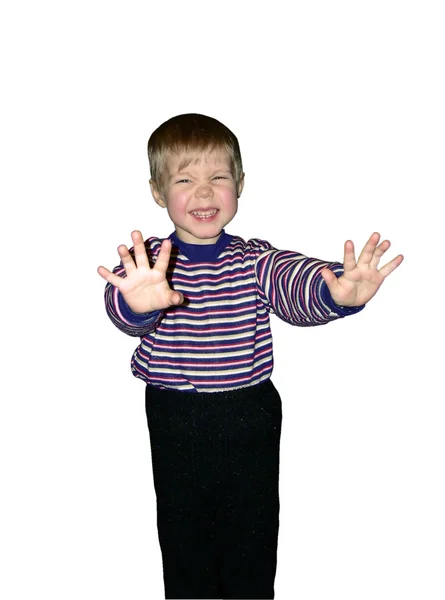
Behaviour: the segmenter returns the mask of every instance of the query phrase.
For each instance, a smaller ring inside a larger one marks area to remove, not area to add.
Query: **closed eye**
[[[176,183],[186,183],[190,181],[189,179],[184,179],[176,181]]]

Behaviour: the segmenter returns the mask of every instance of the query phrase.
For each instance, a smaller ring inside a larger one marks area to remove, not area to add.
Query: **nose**
[[[213,191],[210,185],[202,185],[197,188],[196,192],[196,196],[200,198],[208,198],[212,196],[213,195]]]

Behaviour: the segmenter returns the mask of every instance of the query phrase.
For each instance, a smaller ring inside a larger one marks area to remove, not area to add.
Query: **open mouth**
[[[191,211],[191,215],[200,220],[209,220],[213,218],[217,214],[218,210],[219,209],[210,209],[212,210],[202,211]]]

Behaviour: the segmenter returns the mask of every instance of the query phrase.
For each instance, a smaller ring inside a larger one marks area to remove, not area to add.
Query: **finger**
[[[344,251],[344,260],[343,264],[345,272],[353,270],[356,266],[356,262],[353,241],[349,240],[345,242]]]
[[[184,301],[184,297],[182,293],[173,291],[170,299],[172,305],[179,305],[183,303]]]
[[[373,256],[370,262],[370,267],[373,268],[377,268],[377,267],[382,256],[389,248],[391,244],[389,240],[384,240],[375,250]]]
[[[131,235],[134,246],[134,253],[136,265],[138,267],[145,267],[150,268],[145,245],[143,237],[141,232],[137,230],[134,230]]]
[[[400,254],[380,269],[379,272],[385,278],[397,268],[403,261],[404,260],[404,256]]]
[[[124,266],[126,274],[128,275],[137,268],[132,257],[126,245],[120,245],[117,250],[119,255],[121,259],[122,265]]]
[[[122,282],[122,278],[114,274],[104,267],[103,266],[99,266],[97,270],[97,271],[101,277],[111,284],[118,288]]]
[[[172,244],[170,240],[167,239],[162,242],[160,251],[155,264],[155,269],[163,273],[166,273],[169,265]]]
[[[332,294],[338,286],[338,280],[336,276],[330,269],[326,268],[323,268],[320,273],[325,282],[328,287],[328,288],[331,293]]]
[[[378,232],[374,232],[370,237],[363,249],[356,264],[364,265],[362,264],[369,265],[372,259],[375,250],[380,238],[380,234]]]

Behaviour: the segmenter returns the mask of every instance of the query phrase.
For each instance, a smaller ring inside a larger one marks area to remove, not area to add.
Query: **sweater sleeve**
[[[256,272],[257,284],[261,300],[269,309],[273,313],[283,320],[293,325],[302,326],[311,326],[324,324],[336,319],[361,311],[365,307],[341,307],[336,305],[332,298],[328,288],[320,273],[323,268],[327,267],[339,278],[343,272],[343,264],[336,262],[328,262],[306,256],[296,252],[282,251],[274,249],[269,249],[259,255],[256,262]]]
[[[107,313],[114,325],[119,329],[128,335],[136,337],[141,337],[150,333],[156,329],[163,317],[165,311],[157,311],[146,313],[136,313],[132,311],[117,288],[108,282],[105,288],[105,305]],[[158,254],[152,250],[159,250],[160,242],[157,238],[150,238],[146,243],[147,250],[153,259],[153,254]],[[113,269],[113,273],[121,277],[127,276],[121,262],[118,266]],[[129,252],[133,254],[133,247]]]

